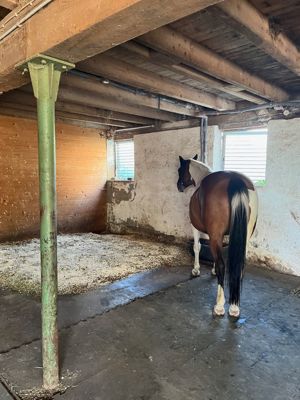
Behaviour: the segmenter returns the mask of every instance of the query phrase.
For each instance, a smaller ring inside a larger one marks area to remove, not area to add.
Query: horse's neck
[[[196,184],[196,187],[198,187],[205,176],[206,176],[212,172],[211,168],[206,164],[196,160],[192,159],[190,159],[190,173]]]

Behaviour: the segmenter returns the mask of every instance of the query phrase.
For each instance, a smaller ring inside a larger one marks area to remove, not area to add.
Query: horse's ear
[[[198,154],[197,154],[192,158],[195,160],[197,160],[198,156]]]
[[[179,154],[179,159],[181,164],[183,160],[183,159]]]

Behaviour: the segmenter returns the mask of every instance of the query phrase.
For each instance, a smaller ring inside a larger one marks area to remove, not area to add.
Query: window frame
[[[253,134],[262,135],[266,135],[267,137],[267,144],[268,142],[268,136],[269,134],[268,129],[265,125],[265,127],[253,128],[245,128],[226,130],[223,131],[222,136],[223,140],[222,141],[222,162],[223,170],[225,170],[225,164],[226,142],[226,138],[227,136],[236,134],[237,135],[255,135]],[[266,143],[266,150],[265,154],[266,160],[266,164],[264,174],[264,179],[255,182],[251,177],[249,177],[253,182],[255,187],[263,187],[267,185],[267,179],[266,175],[267,167],[267,155],[268,147]],[[238,171],[236,171],[242,173],[244,172]]]
[[[114,140],[114,179],[115,181],[124,182],[133,182],[135,178],[135,163],[134,144],[134,140],[133,138],[130,138],[126,139],[122,139]],[[130,177],[126,179],[122,178],[119,178],[117,174],[118,170],[117,155],[117,143],[121,143],[119,142],[132,142],[133,146],[133,176],[131,179]]]

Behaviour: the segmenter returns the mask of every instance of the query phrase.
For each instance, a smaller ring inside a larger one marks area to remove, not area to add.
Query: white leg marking
[[[221,285],[218,285],[217,300],[216,304],[214,307],[214,313],[219,316],[223,316],[225,314],[225,310],[224,306],[225,304],[225,300],[224,291]]]
[[[194,267],[192,270],[192,275],[195,276],[199,276],[200,274],[200,270],[199,255],[201,247],[201,245],[199,241],[200,239],[200,232],[196,229],[193,227],[192,226],[193,231],[194,241],[194,248],[193,246],[195,256],[194,263]]]
[[[212,266],[211,274],[215,276],[216,274],[215,267],[215,263],[213,263],[213,268]]]
[[[235,304],[231,304],[229,308],[229,315],[232,317],[237,317],[235,318],[239,317],[240,313],[240,307]]]

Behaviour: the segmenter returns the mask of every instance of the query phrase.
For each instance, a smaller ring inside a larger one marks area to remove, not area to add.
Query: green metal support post
[[[33,88],[34,94],[37,99],[38,131],[39,173],[40,205],[40,250],[41,254],[42,316],[42,343],[43,365],[43,385],[46,390],[51,390],[57,388],[59,383],[58,342],[57,313],[57,230],[56,207],[56,160],[55,137],[55,108],[61,73],[75,67],[72,64],[43,55],[38,55],[17,67],[25,73],[29,71]]]

